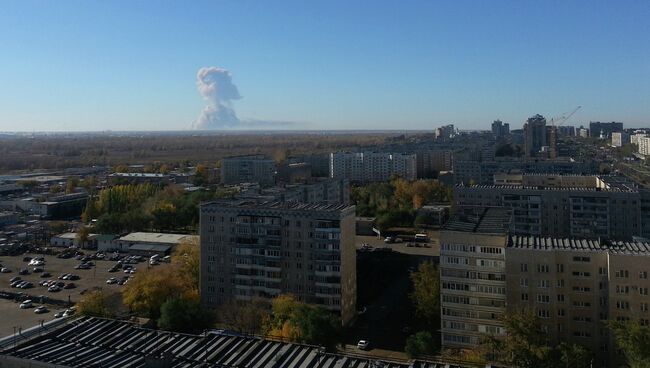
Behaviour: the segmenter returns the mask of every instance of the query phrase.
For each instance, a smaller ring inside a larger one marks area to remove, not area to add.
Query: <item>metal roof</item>
[[[64,367],[91,367],[114,368],[145,367],[148,362],[168,363],[160,366],[178,367],[289,368],[369,368],[373,367],[394,368],[424,367],[429,368],[461,368],[461,366],[438,363],[417,361],[410,364],[370,359],[364,357],[327,353],[314,346],[280,342],[253,337],[214,333],[203,335],[180,334],[143,328],[129,322],[86,317],[74,321],[47,334],[21,344],[14,348],[10,347],[0,352],[1,355],[22,359],[43,362]]]
[[[509,208],[503,207],[478,207],[469,207],[467,212],[457,212],[452,217],[443,227],[444,230],[452,231],[469,232],[492,234],[507,234],[511,220],[511,212]]]
[[[608,241],[596,239],[566,238],[556,238],[520,235],[515,235],[510,237],[508,244],[509,248],[544,250],[560,250],[602,252],[608,252],[614,254],[645,255],[650,255],[650,243],[634,241],[630,242],[626,241]]]

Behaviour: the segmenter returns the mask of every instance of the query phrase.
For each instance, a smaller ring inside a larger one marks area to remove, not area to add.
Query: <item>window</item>
[[[599,275],[607,275],[607,268],[605,267],[599,267]]]
[[[639,274],[639,278],[642,279],[647,279],[648,277],[648,272],[646,271],[641,271]]]
[[[590,262],[590,257],[574,256],[573,259],[574,262]]]
[[[563,302],[565,301],[565,297],[564,294],[557,294],[557,301],[559,302]]]
[[[528,301],[528,294],[526,293],[522,293],[521,296],[521,301]]]
[[[541,264],[537,265],[537,272],[540,273],[548,273],[549,271],[549,266],[545,264]]]
[[[540,288],[549,288],[550,286],[550,281],[548,280],[538,280],[538,285],[536,285]]]
[[[538,309],[537,312],[539,318],[543,318],[545,319],[550,318],[550,314],[549,310],[545,309]]]
[[[558,314],[557,312],[558,316],[563,317],[565,316],[565,310],[561,308],[557,310]]]
[[[556,264],[556,268],[558,273],[560,273],[564,272],[564,265],[562,264]]]
[[[537,296],[537,302],[540,303],[550,303],[550,297],[549,295],[539,294]]]
[[[617,301],[616,304],[616,308],[618,309],[625,310],[629,310],[630,306],[628,301]]]
[[[566,286],[565,285],[564,279],[558,279],[557,282],[557,286],[558,288]]]
[[[520,281],[520,287],[524,287],[524,288],[528,287],[528,279],[526,278],[521,278]]]
[[[616,271],[615,272],[615,277],[620,278],[629,278],[629,271],[627,270],[618,270]]]
[[[640,287],[639,290],[639,294],[642,295],[648,295],[648,288],[646,287]]]
[[[528,268],[526,263],[521,263],[520,266],[520,271],[523,272],[528,272]]]
[[[648,303],[646,302],[642,302],[640,306],[640,310],[643,312],[648,312],[649,308],[648,310]]]

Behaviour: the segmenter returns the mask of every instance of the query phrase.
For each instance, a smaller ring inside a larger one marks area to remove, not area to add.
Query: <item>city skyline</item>
[[[581,105],[581,109],[566,125],[586,125],[591,121],[622,121],[626,127],[650,127],[650,71],[647,66],[650,51],[644,47],[650,4],[637,1],[624,4],[581,2],[550,2],[530,4],[508,1],[484,3],[441,3],[413,2],[407,5],[385,2],[306,4],[298,2],[254,3],[229,2],[184,4],[145,2],[92,3],[72,1],[57,3],[25,2],[8,3],[0,17],[0,36],[5,56],[0,62],[0,131],[147,131],[191,129],[213,104],[197,85],[197,75],[202,68],[228,70],[237,94],[226,101],[236,114],[237,124],[225,125],[225,129],[352,130],[431,129],[451,122],[460,129],[489,129],[491,121],[499,119],[519,130],[527,118],[539,112],[549,120]]]

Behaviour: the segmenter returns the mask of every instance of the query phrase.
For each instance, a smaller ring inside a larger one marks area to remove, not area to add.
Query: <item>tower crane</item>
[[[557,126],[560,126],[570,119],[582,106],[579,105],[573,110],[571,112],[565,113],[558,117],[555,117],[550,120],[551,124],[550,135],[550,158],[554,160],[557,156]]]

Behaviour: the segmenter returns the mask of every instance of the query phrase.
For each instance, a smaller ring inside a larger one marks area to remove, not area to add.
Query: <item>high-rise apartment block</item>
[[[544,146],[548,146],[547,132],[546,119],[541,115],[538,114],[528,119],[524,126],[525,143],[524,145],[526,157],[537,157]]]
[[[435,135],[435,139],[443,141],[448,140],[452,138],[456,135],[456,131],[454,126],[453,124],[449,124],[449,125],[442,126],[435,129],[434,133]]]
[[[611,135],[611,145],[615,147],[621,147],[627,144],[631,144],[630,136],[628,133],[624,132],[612,132]]]
[[[502,315],[524,309],[532,310],[538,318],[545,332],[553,344],[564,342],[575,343],[588,348],[594,355],[593,367],[616,367],[619,359],[611,333],[603,323],[608,320],[637,320],[643,325],[650,325],[650,243],[640,242],[609,241],[600,239],[564,238],[508,235],[509,219],[502,208],[474,209],[472,215],[457,212],[440,233],[441,251],[440,256],[442,343],[446,348],[471,348],[477,345],[484,334],[502,336],[506,333],[501,322]]]
[[[355,207],[342,204],[325,204],[286,202],[264,202],[252,200],[231,200],[206,203],[200,207],[200,230],[201,248],[200,285],[202,301],[209,306],[217,306],[229,301],[249,301],[257,298],[268,299],[283,293],[291,293],[302,301],[320,305],[341,315],[343,323],[349,322],[356,314],[356,250],[354,242],[355,230]]]
[[[221,160],[221,183],[230,185],[242,183],[258,183],[263,186],[270,186],[275,183],[276,165],[274,160],[266,158],[264,155],[249,155],[245,156],[228,157]]]
[[[650,155],[650,137],[641,137],[639,138],[638,139],[638,150],[639,154],[647,156]]]
[[[497,138],[499,138],[510,135],[510,128],[508,123],[504,123],[500,120],[495,120],[492,124],[491,128],[493,135]]]
[[[614,132],[623,132],[623,122],[611,122],[607,123],[601,122],[590,122],[589,131],[590,137],[597,138],[606,139],[611,138],[611,134]]]
[[[573,176],[551,175],[511,175],[511,177],[497,177],[496,181],[500,185],[459,185],[454,188],[454,200],[456,206],[505,206],[513,209],[513,229],[514,234],[560,237],[604,238],[630,240],[634,236],[647,236],[647,226],[642,225],[649,222],[648,215],[641,212],[642,194],[636,184],[618,176]]]
[[[418,151],[416,154],[417,170],[417,176],[420,178],[429,178],[434,177],[441,171],[450,171],[453,167],[453,151],[449,150],[428,150],[426,151]]]
[[[464,213],[456,213],[445,225],[440,234],[440,277],[441,327],[443,347],[460,348],[472,347],[478,345],[482,336],[486,334],[501,336],[506,333],[501,320],[506,306],[506,275],[505,250],[508,240],[508,228],[510,220],[510,211],[504,208],[474,208]]]
[[[340,152],[330,154],[330,177],[336,179],[348,179],[354,182],[377,182],[390,180],[391,177],[398,176],[408,180],[415,180],[417,177],[417,161],[416,154],[389,153],[377,152],[362,152],[356,153]]]

